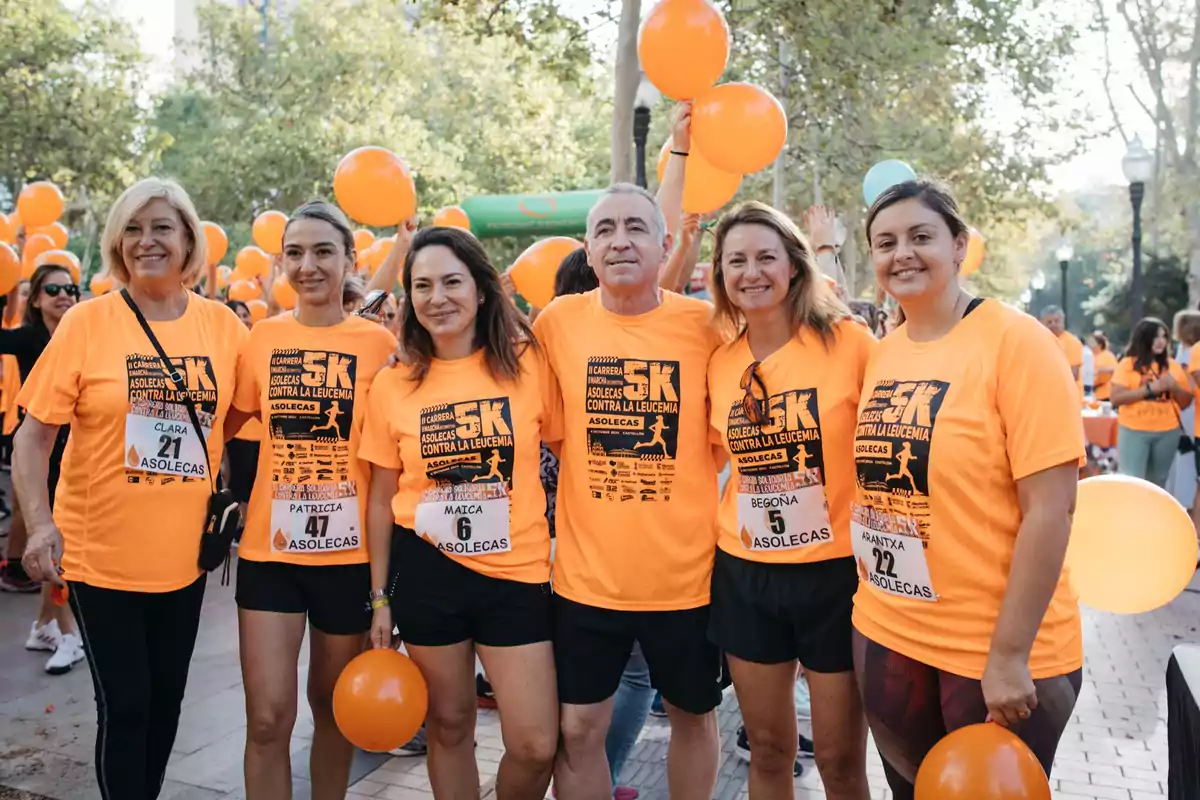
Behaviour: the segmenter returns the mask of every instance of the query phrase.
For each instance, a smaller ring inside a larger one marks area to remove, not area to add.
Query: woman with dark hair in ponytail
[[[313,798],[341,798],[346,792],[353,749],[333,720],[333,688],[344,666],[363,650],[370,623],[368,549],[364,533],[369,475],[360,462],[358,453],[370,384],[396,348],[396,339],[381,326],[345,311],[342,292],[355,263],[353,235],[343,212],[325,201],[312,201],[296,209],[285,227],[281,259],[283,276],[297,292],[295,310],[255,324],[239,358],[237,387],[227,435],[233,435],[251,415],[263,421],[263,437],[239,555],[236,593],[241,659],[248,717],[245,763],[246,793],[250,798],[291,796],[291,737],[297,713],[298,655],[307,630],[310,640],[307,694],[315,726],[309,766]]]
[[[1081,614],[1063,568],[1083,447],[1077,388],[1056,340],[1037,320],[999,301],[973,297],[959,282],[959,270],[967,250],[968,228],[949,191],[925,180],[901,183],[881,193],[868,214],[866,230],[878,284],[897,301],[905,321],[881,342],[865,373],[853,451],[857,480],[851,523],[852,545],[860,581],[854,607],[854,662],[866,714],[896,800],[912,800],[917,769],[927,753],[949,731],[989,719],[1010,729],[1030,747],[1048,775],[1082,683]]]
[[[360,457],[374,464],[368,520],[373,618],[370,640],[375,648],[392,647],[393,625],[428,682],[429,777],[436,797],[477,797],[480,782],[473,744],[476,712],[475,659],[477,654],[496,693],[505,748],[496,780],[499,797],[543,797],[549,784],[558,738],[558,708],[550,613],[550,540],[539,473],[539,446],[555,405],[544,361],[526,321],[508,297],[482,246],[468,231],[435,226],[416,233],[403,271],[402,343],[410,364],[381,373],[373,387]]]

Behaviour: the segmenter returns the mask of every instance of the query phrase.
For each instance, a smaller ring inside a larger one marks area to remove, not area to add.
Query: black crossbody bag
[[[228,573],[228,562],[231,546],[240,521],[237,503],[228,488],[218,490],[212,472],[207,445],[195,406],[187,389],[182,375],[172,365],[140,310],[129,295],[127,290],[123,289],[121,295],[136,317],[138,322],[161,360],[166,374],[177,390],[185,399],[184,403],[194,430],[204,451],[206,467],[212,492],[208,503],[207,514],[201,536],[198,564],[201,569],[211,572],[223,564],[227,567],[221,582],[226,582]]]

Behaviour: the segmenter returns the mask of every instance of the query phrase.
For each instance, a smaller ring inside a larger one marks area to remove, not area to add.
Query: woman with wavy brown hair
[[[798,739],[793,691],[799,665],[804,668],[812,697],[814,754],[829,798],[864,800],[868,793],[865,768],[865,724],[854,676],[851,643],[851,611],[858,580],[850,547],[849,506],[854,490],[851,444],[864,371],[875,342],[869,330],[857,323],[817,269],[813,249],[793,222],[775,209],[753,201],[734,208],[717,224],[713,282],[716,320],[735,337],[712,356],[708,375],[712,426],[720,433],[731,460],[731,488],[723,495],[718,516],[719,539],[712,581],[711,637],[726,652],[744,720],[750,763],[750,791],[755,798],[791,798]]]

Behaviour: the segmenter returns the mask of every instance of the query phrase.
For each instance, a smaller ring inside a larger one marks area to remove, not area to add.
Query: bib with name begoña
[[[764,426],[750,421],[740,400],[733,402],[729,411],[726,437],[729,450],[737,468],[737,515],[739,538],[744,549],[758,551],[789,550],[832,541],[833,535],[824,485],[824,457],[818,412],[817,389],[788,390],[774,395],[766,401]]]

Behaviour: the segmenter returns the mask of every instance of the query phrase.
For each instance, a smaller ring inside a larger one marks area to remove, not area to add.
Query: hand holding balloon
[[[691,147],[691,121],[692,105],[689,100],[681,103],[675,108],[672,124],[672,150],[688,153]]]
[[[1010,728],[1029,718],[1038,705],[1035,687],[1025,658],[1000,654],[993,652],[989,657],[981,682],[982,693],[989,712],[989,720]]]
[[[391,649],[394,626],[390,608],[387,604],[373,610],[370,634],[371,649]]]

